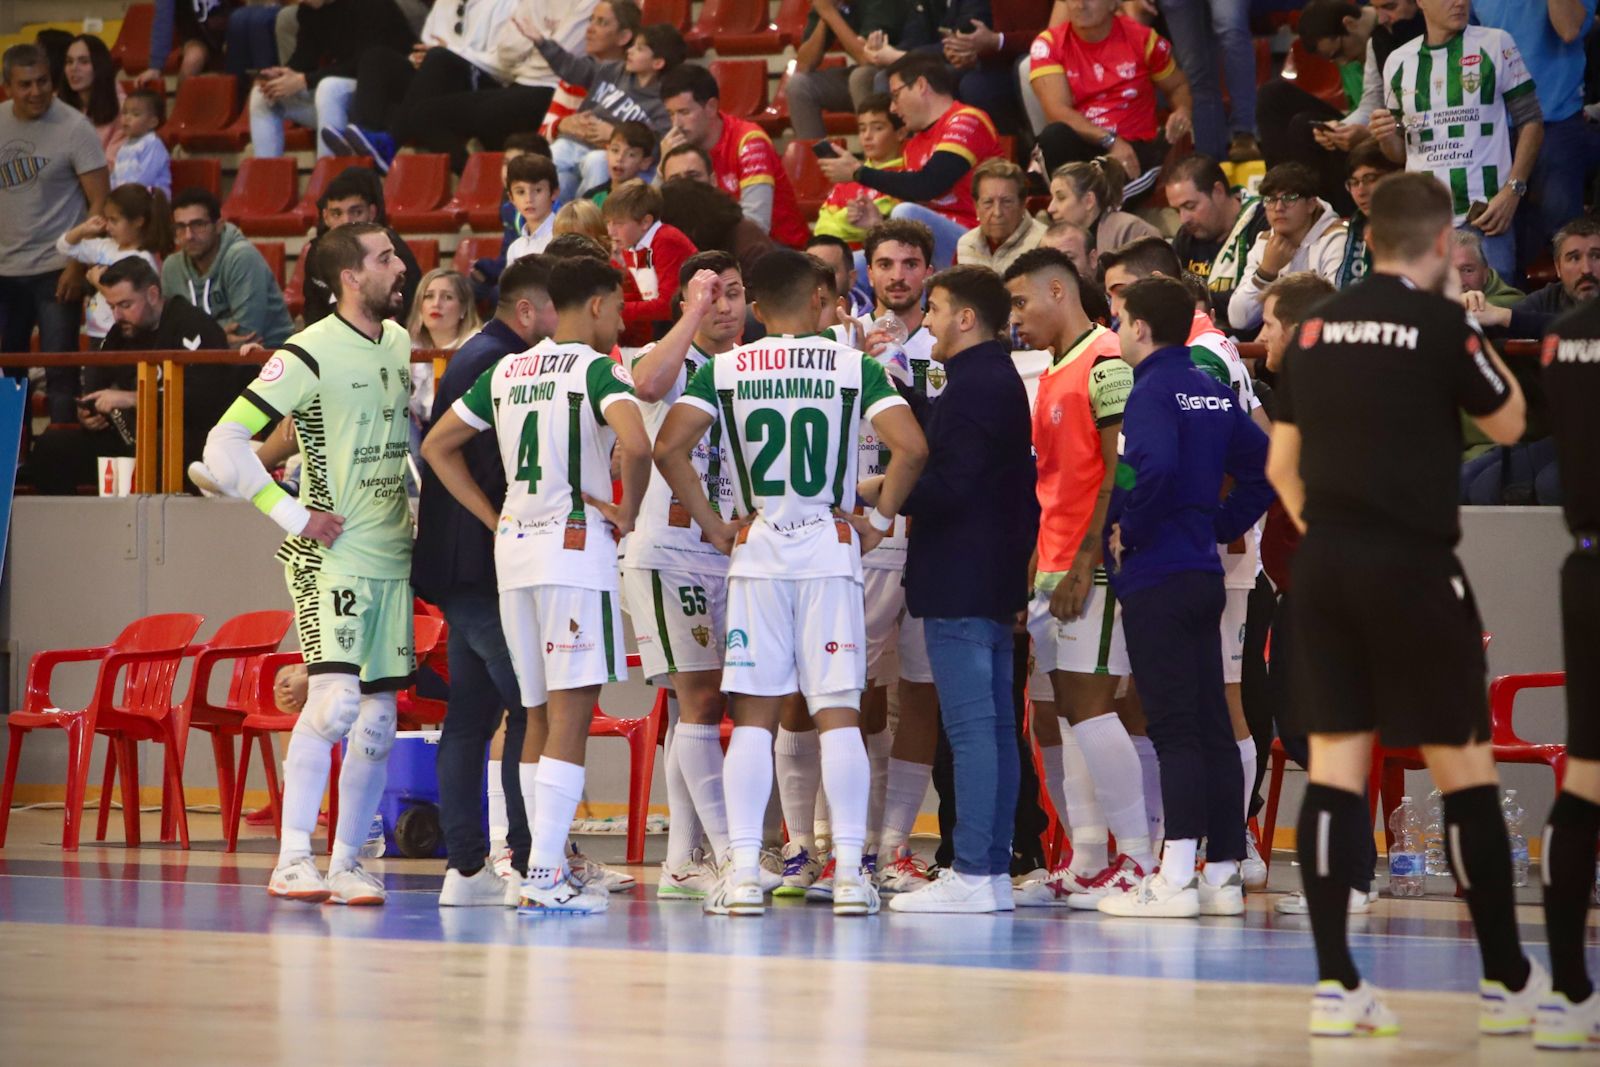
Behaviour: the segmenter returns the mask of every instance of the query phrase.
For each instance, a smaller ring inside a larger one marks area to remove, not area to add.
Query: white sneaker
[[[995,899],[997,912],[1012,912],[1016,910],[1015,893],[1012,879],[1006,875],[991,875],[991,890]]]
[[[832,896],[834,916],[870,915],[879,913],[881,900],[879,891],[870,874],[862,870],[852,872],[836,872]]]
[[[764,871],[781,875],[784,868],[784,858],[785,852],[775,848],[765,848],[760,851],[758,863],[759,868]]]
[[[1529,958],[1530,974],[1522,991],[1512,992],[1499,982],[1479,979],[1479,1032],[1485,1035],[1497,1036],[1527,1033],[1533,1029],[1540,1005],[1549,1000],[1551,991],[1549,976],[1538,962]]]
[[[889,910],[897,912],[970,914],[991,913],[997,910],[992,879],[987,876],[972,878],[962,876],[950,869],[945,869],[933,880],[916,889],[898,893],[889,902]]]
[[[1364,980],[1355,990],[1346,990],[1338,980],[1324,980],[1317,983],[1311,1005],[1309,1031],[1312,1036],[1331,1037],[1351,1037],[1355,1036],[1384,1037],[1397,1035],[1400,1029],[1397,1017],[1377,998],[1377,990]]]
[[[1044,881],[1050,877],[1051,872],[1045,868],[1040,867],[1026,873],[1009,877],[1008,881],[1015,888],[1019,888],[1029,882]],[[1062,870],[1067,869],[1063,866]]]
[[[763,916],[765,909],[765,897],[758,878],[747,873],[740,875],[734,871],[730,861],[722,866],[715,886],[705,898],[703,908],[706,914],[737,916]]]
[[[816,881],[823,867],[816,856],[796,842],[791,841],[784,846],[781,854],[783,862],[779,886],[772,891],[775,897],[804,897],[808,888]]]
[[[330,897],[330,890],[310,857],[301,857],[287,863],[281,864],[273,870],[268,887],[269,895],[283,899],[314,903],[322,903]]]
[[[518,913],[525,915],[544,915],[567,914],[590,915],[603,913],[608,909],[609,895],[604,889],[577,881],[569,872],[562,868],[532,868],[520,887]]]
[[[809,902],[819,902],[825,903],[833,901],[836,867],[836,860],[830,855],[818,877],[805,891],[805,899]]]
[[[879,871],[875,880],[882,895],[915,892],[929,885],[931,880],[926,864],[916,858],[908,847],[900,846],[894,852],[891,861]]]
[[[330,903],[354,906],[373,906],[385,904],[386,890],[381,880],[375,875],[356,864],[329,874],[327,881],[331,894],[329,898]]]
[[[575,842],[569,842],[567,862],[573,877],[584,886],[594,886],[606,892],[621,892],[636,888],[637,880],[634,875],[589,859],[579,851]]]
[[[1100,913],[1122,917],[1161,918],[1197,918],[1201,911],[1196,877],[1181,887],[1170,884],[1161,872],[1142,878],[1133,891],[1113,893],[1100,898],[1097,906]]]
[[[1303,892],[1297,891],[1280,896],[1275,904],[1275,911],[1281,914],[1294,915],[1308,915],[1308,906]],[[1370,909],[1370,899],[1367,893],[1357,889],[1351,889],[1349,893],[1348,914],[1355,915],[1368,913]]]
[[[1246,841],[1246,856],[1239,867],[1243,887],[1252,892],[1257,892],[1265,889],[1268,881],[1268,868],[1261,856],[1254,835],[1247,830],[1245,835]]]
[[[470,877],[453,868],[447,869],[439,898],[439,907],[504,907],[508,903],[505,879],[499,876],[491,866],[486,865]]]
[[[498,876],[502,878],[514,878],[520,884],[522,876],[514,867],[512,850],[508,845],[493,853],[492,860],[492,866]]]
[[[217,481],[214,475],[202,461],[194,461],[187,467],[187,473],[190,480],[201,492],[204,497],[224,497],[228,495]]]
[[[1556,1050],[1574,1050],[1600,1046],[1600,997],[1592,993],[1587,999],[1574,1005],[1562,994],[1552,991],[1538,1006],[1534,1034],[1536,1048]]]
[[[1244,913],[1243,879],[1237,870],[1229,879],[1219,886],[1213,886],[1201,875],[1198,880],[1198,890],[1200,914],[1211,916],[1237,916]]]
[[[688,860],[677,868],[671,868],[664,862],[661,868],[661,875],[657,887],[657,898],[662,900],[677,899],[703,900],[715,886],[717,873],[707,860],[701,850],[697,849],[692,851]]]

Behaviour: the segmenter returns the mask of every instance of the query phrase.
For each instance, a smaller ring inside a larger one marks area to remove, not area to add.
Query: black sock
[[[1349,951],[1346,933],[1350,890],[1356,885],[1364,852],[1360,838],[1362,833],[1370,834],[1367,804],[1359,794],[1313,783],[1307,786],[1298,822],[1297,848],[1301,866],[1303,887],[1316,949],[1320,980],[1337,980],[1347,989],[1356,989],[1361,979]]]
[[[1447,850],[1452,870],[1466,899],[1478,939],[1485,978],[1503,983],[1513,993],[1524,988],[1530,968],[1521,948],[1516,924],[1508,834],[1500,808],[1499,788],[1494,785],[1483,785],[1445,794],[1443,800]]]
[[[1550,814],[1543,858],[1544,897],[1553,987],[1575,1004],[1588,998],[1593,989],[1585,963],[1586,922],[1594,879],[1594,863],[1597,839],[1600,835],[1600,805],[1566,792],[1559,793]]]

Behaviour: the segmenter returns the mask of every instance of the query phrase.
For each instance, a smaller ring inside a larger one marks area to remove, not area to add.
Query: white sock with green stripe
[[[1107,713],[1073,725],[1073,732],[1092,776],[1097,797],[1110,833],[1116,837],[1119,852],[1130,856],[1148,872],[1154,863],[1144,799],[1142,772],[1139,759],[1124,725],[1115,713]]]
[[[724,756],[722,751],[720,726],[715,724],[693,724],[680,721],[675,732],[674,745],[677,751],[677,766],[691,796],[695,815],[719,860],[728,854],[729,844],[728,818],[724,787]]]
[[[817,796],[821,783],[821,753],[818,733],[814,730],[799,732],[780,727],[775,744],[777,780],[781,807],[789,839],[812,853],[815,849],[813,820]]]

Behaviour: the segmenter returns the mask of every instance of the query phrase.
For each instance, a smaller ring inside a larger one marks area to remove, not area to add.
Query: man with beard
[[[1505,327],[1513,338],[1542,338],[1557,318],[1600,295],[1600,221],[1584,215],[1562,227],[1552,240],[1557,279],[1509,308],[1494,307],[1485,300],[1482,293],[1467,293],[1465,304],[1484,327]]]
[[[1242,190],[1236,194],[1218,163],[1202,154],[1183,158],[1167,170],[1164,178],[1168,203],[1178,212],[1181,226],[1172,244],[1185,270],[1204,278],[1211,292],[1212,319],[1225,318],[1229,300],[1242,275],[1249,250],[1268,222],[1259,197]]]
[[[289,533],[275,557],[285,565],[302,653],[309,672],[308,694],[285,755],[280,855],[267,889],[272,896],[309,902],[381,905],[387,895],[381,879],[362,869],[356,859],[383,792],[396,726],[396,692],[409,686],[414,670],[410,584],[411,527],[404,489],[408,434],[410,338],[391,318],[401,303],[405,270],[382,226],[362,222],[331,230],[321,241],[320,258],[339,288],[335,313],[289,338],[211,430],[203,459],[221,488],[254,504]],[[274,483],[250,447],[251,436],[283,417],[292,417],[306,465],[298,501]],[[339,814],[327,881],[312,862],[310,841],[331,762],[331,749],[349,735],[339,786]]]

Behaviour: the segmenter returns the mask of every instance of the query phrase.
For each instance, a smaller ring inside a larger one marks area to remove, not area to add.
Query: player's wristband
[[[288,533],[295,536],[302,532],[309,521],[310,512],[274,482],[264,488],[252,498],[252,503]]]
[[[867,514],[869,525],[875,530],[881,533],[888,533],[894,527],[894,519],[884,515],[878,508],[874,507]]]

